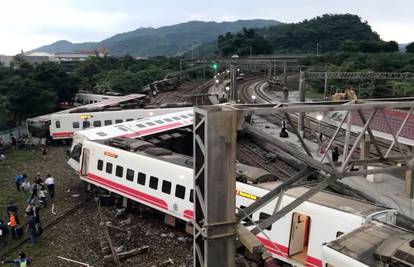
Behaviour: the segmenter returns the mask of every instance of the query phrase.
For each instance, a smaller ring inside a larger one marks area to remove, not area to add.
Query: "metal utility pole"
[[[316,45],[316,55],[319,56],[319,42],[317,42]]]
[[[299,101],[301,102],[305,102],[305,72],[301,70],[300,69],[299,80]],[[304,132],[304,128],[305,116],[305,112],[304,114],[303,112],[299,114],[298,125],[298,130],[303,136]]]
[[[237,102],[238,98],[238,95],[236,83],[236,68],[234,64],[230,65],[230,77],[231,81],[230,85],[231,97],[232,95],[231,99],[232,101]]]
[[[179,66],[179,78],[181,82],[182,79],[182,59],[180,59]]]
[[[231,267],[235,266],[236,217],[235,212],[235,173],[237,129],[237,111],[222,111],[220,107],[209,106],[211,107],[194,108],[194,182],[194,239],[193,254],[195,267]]]
[[[328,75],[327,70],[325,71],[324,84],[324,91],[323,100],[327,100],[328,83]],[[326,67],[324,68],[326,69]]]

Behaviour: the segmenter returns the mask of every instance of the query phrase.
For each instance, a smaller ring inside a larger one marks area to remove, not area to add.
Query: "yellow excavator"
[[[352,87],[349,89],[347,89],[343,92],[337,92],[331,96],[332,101],[349,100],[357,100],[357,96],[355,92]]]

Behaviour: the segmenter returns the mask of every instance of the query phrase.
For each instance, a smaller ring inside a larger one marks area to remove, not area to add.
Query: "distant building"
[[[55,62],[72,62],[83,61],[90,57],[100,57],[109,56],[108,49],[104,48],[99,48],[101,49],[75,52],[59,52],[55,53],[39,52],[35,52],[23,53],[19,54],[29,63],[33,64],[50,61]],[[0,62],[5,66],[10,66],[11,60],[12,62],[14,56],[10,56],[0,55]]]
[[[7,67],[10,66],[10,62],[13,60],[13,56],[0,55],[0,65],[3,65]]]

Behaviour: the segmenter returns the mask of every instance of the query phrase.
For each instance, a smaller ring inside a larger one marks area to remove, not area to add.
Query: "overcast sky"
[[[54,0],[0,0],[0,54],[14,54],[22,50],[29,50],[59,40],[68,40],[73,42],[98,41],[120,32],[128,31],[141,27],[156,27],[174,24],[191,20],[220,21],[231,21],[239,19],[253,19],[257,18],[278,20],[282,22],[298,22],[304,19],[327,13],[350,13],[360,15],[363,20],[367,20],[374,30],[385,40],[395,40],[401,43],[414,42],[414,0],[298,0],[294,1],[284,0],[234,0],[230,1],[216,0],[201,1],[197,0]]]

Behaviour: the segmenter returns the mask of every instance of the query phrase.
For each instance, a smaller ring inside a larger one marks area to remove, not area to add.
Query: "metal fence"
[[[11,137],[12,135],[17,139],[24,136],[28,134],[27,131],[26,124],[23,125],[18,127],[5,130],[0,132],[0,141],[3,141],[4,144],[8,144],[11,143]]]

